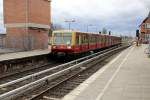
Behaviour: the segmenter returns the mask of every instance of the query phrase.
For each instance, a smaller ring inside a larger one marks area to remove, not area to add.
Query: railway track
[[[45,97],[44,95],[48,92],[56,87],[57,87],[61,84],[62,84],[68,80],[73,78],[76,76],[80,75],[80,73],[85,71],[95,64],[105,59],[115,53],[127,47],[120,47],[118,48],[114,48],[108,49],[92,55],[75,60],[65,64],[59,65],[55,67],[33,74],[14,80],[10,82],[6,83],[0,85],[0,90],[2,90],[0,97],[0,100],[15,99],[19,99],[17,100],[24,99],[37,99]],[[63,93],[67,93],[65,92],[61,92],[60,94]],[[82,78],[81,80],[83,81]],[[100,60],[97,60],[98,59]],[[30,92],[31,91],[33,92]]]
[[[2,83],[7,82],[7,78],[9,80],[15,80],[15,78],[23,77],[24,76],[35,73],[42,70],[47,69],[51,66],[54,66],[58,64],[55,62],[49,62],[51,63],[46,63],[43,65],[39,65],[31,66],[30,68],[26,68],[19,71],[14,72],[10,73],[12,72],[0,75],[0,81],[1,79],[0,84],[4,84]]]
[[[31,75],[39,72],[43,70],[50,69],[48,68],[53,68],[61,63],[52,62],[54,63],[49,63],[38,67],[34,67],[30,69],[23,71],[23,70],[14,74],[7,75],[0,78],[1,82],[0,80],[0,94],[4,93],[18,87],[27,83],[33,80],[33,79],[27,81],[25,80],[23,81],[23,80],[18,81],[17,83],[12,83],[16,81],[15,80],[21,79],[21,78],[30,76]],[[25,83],[24,81],[25,81],[26,81]],[[45,74],[46,76],[46,73]]]

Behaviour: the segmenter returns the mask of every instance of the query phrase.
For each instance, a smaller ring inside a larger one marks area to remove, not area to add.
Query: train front
[[[69,54],[73,53],[73,40],[74,36],[73,38],[73,32],[69,31],[54,31],[52,35],[52,46],[51,50],[52,48],[52,52],[54,55],[61,56],[67,56]]]

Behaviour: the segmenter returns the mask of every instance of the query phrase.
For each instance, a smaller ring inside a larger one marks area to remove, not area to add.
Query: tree
[[[59,24],[53,24],[52,22],[51,27],[49,30],[49,34],[47,35],[51,36],[53,31],[58,30],[65,29]]]

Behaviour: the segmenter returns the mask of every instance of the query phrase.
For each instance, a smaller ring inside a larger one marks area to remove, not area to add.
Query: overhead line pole
[[[65,20],[65,22],[69,24],[68,25],[69,31],[71,28],[71,23],[75,22],[75,20],[73,19],[71,20]]]

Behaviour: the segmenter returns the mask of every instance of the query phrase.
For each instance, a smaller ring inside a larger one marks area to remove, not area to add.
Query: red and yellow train
[[[52,35],[52,49],[51,47],[52,53],[57,54],[78,54],[87,52],[97,50],[99,49],[108,47],[121,44],[121,39],[120,37],[108,35],[98,34],[91,33],[71,31],[54,31]]]

